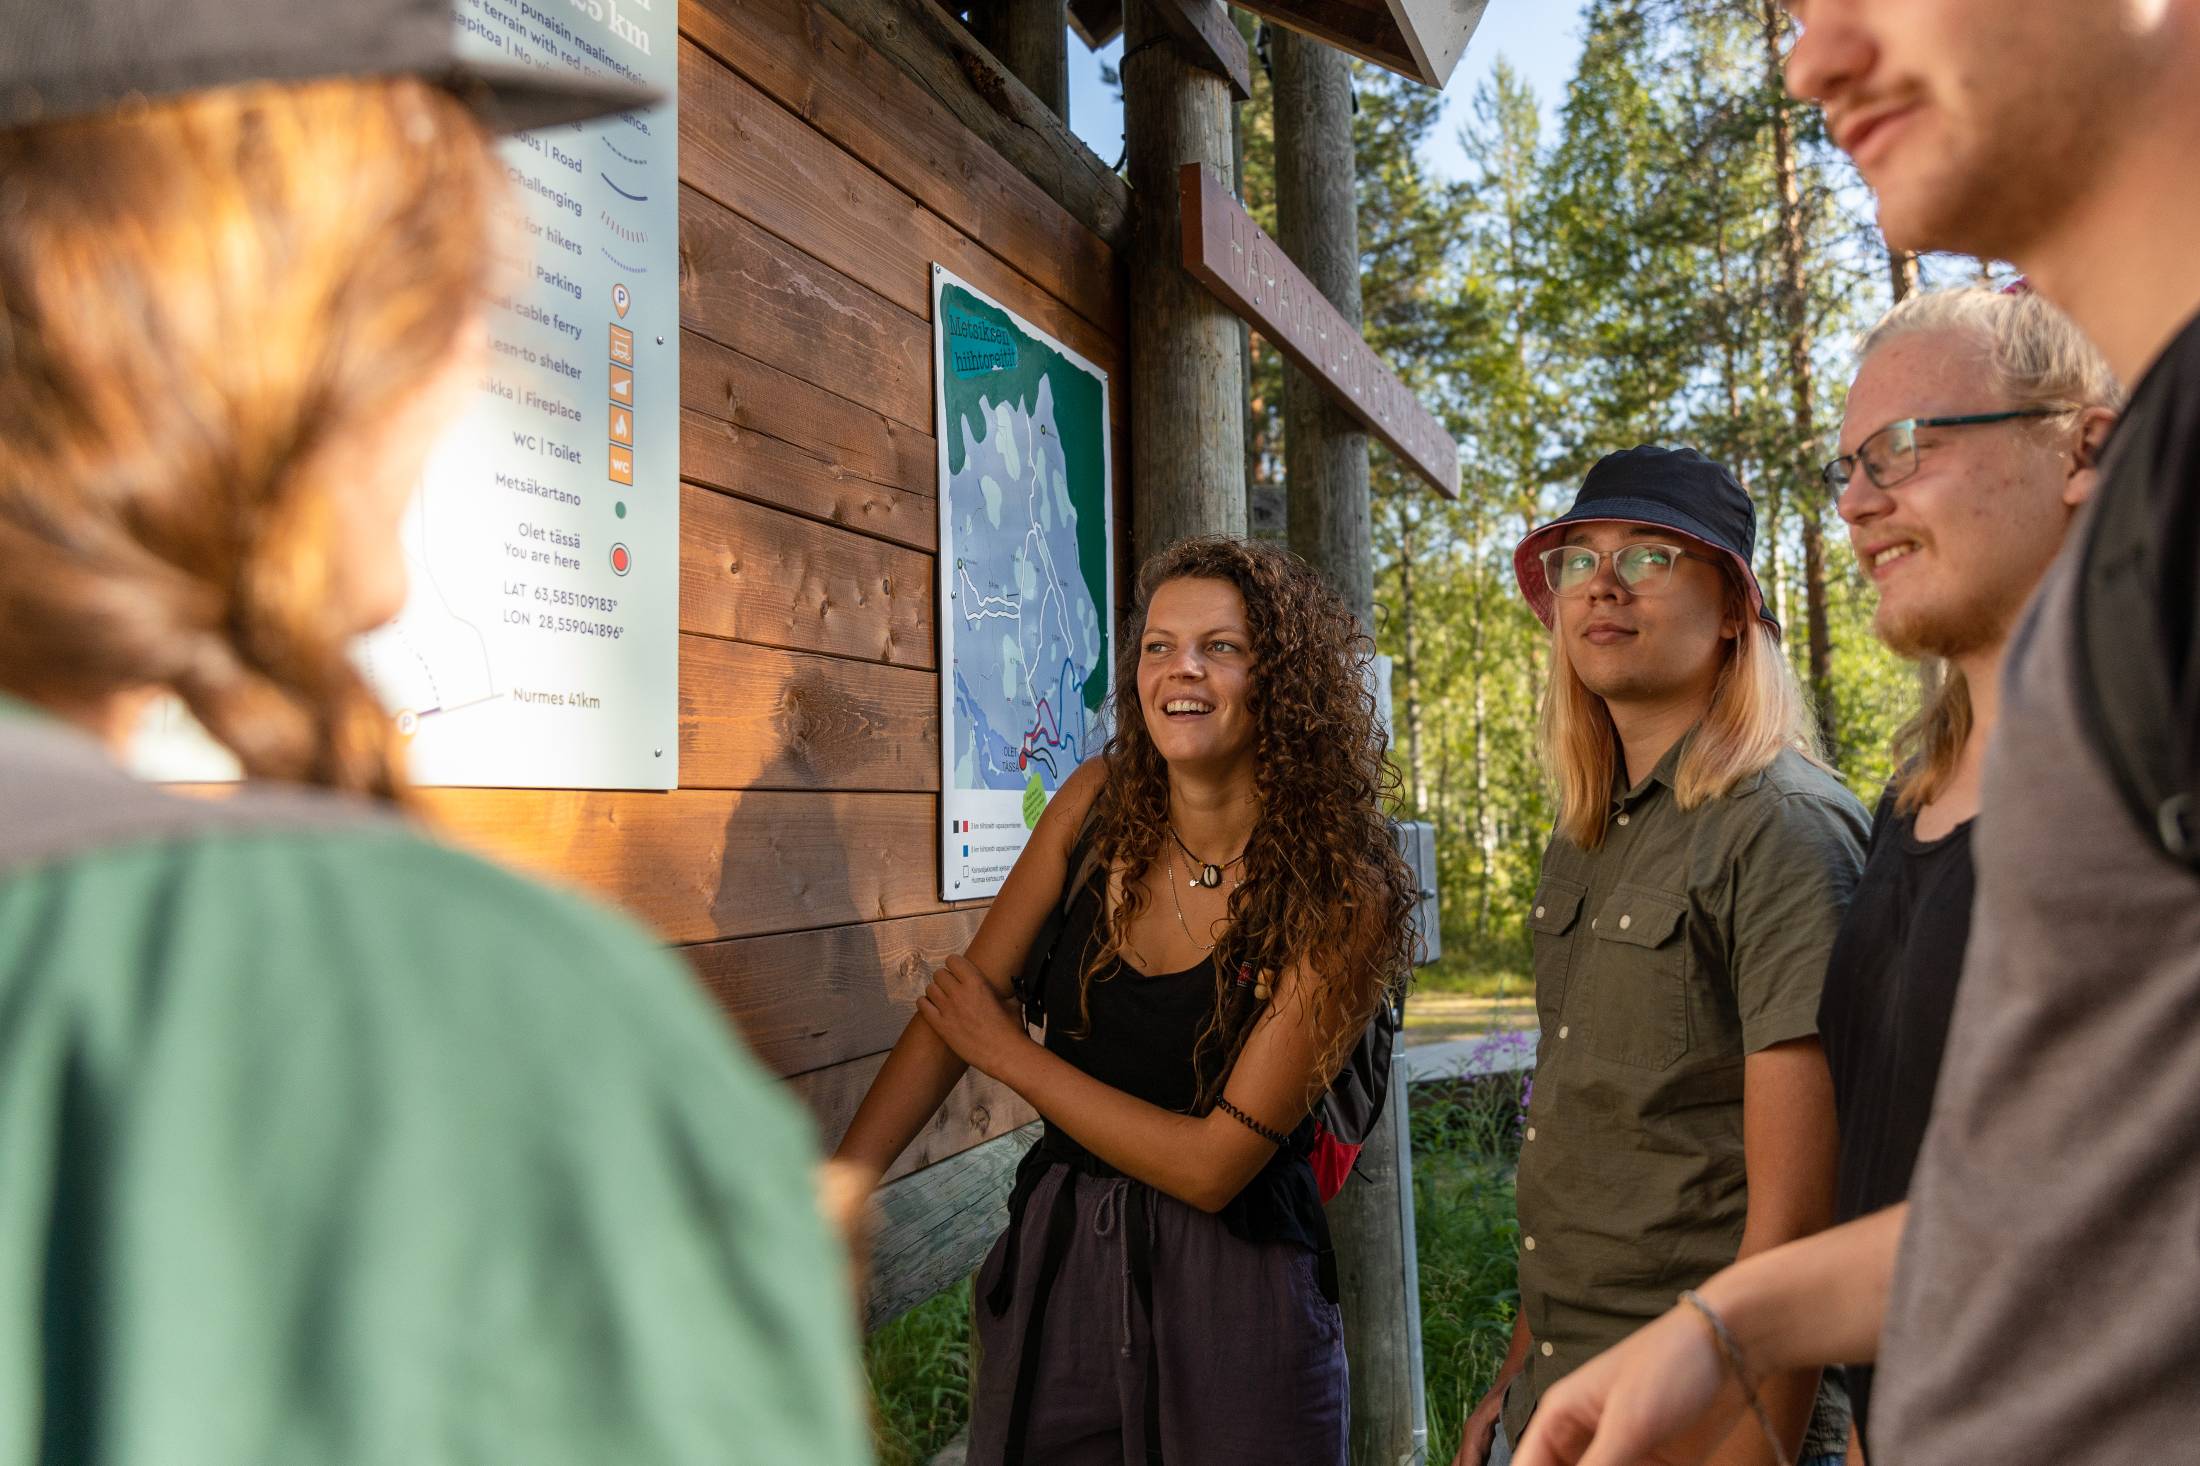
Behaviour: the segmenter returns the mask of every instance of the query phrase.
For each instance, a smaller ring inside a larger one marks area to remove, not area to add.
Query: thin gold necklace
[[[1210,941],[1202,945],[1191,932],[1184,914],[1177,889],[1178,873],[1173,852],[1169,857],[1170,873],[1169,887],[1177,920],[1187,939],[1204,953],[1212,953],[1219,941]],[[1195,886],[1201,883],[1191,882]]]

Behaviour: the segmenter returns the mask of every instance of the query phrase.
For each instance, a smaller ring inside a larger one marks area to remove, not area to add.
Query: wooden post
[[[1067,64],[1067,0],[995,0],[988,24],[988,44],[1000,61],[1057,117],[1068,120]]]
[[[1245,534],[1247,523],[1243,452],[1243,379],[1237,318],[1183,269],[1177,168],[1185,162],[1199,163],[1220,178],[1232,177],[1231,94],[1228,80],[1189,61],[1148,0],[1127,0],[1123,76],[1128,170],[1136,210],[1131,259],[1131,469],[1133,544],[1139,562],[1181,538],[1209,533]]]
[[[1355,1466],[1394,1466],[1425,1461],[1427,1445],[1417,1341],[1418,1285],[1411,1240],[1411,1186],[1406,1089],[1401,1074],[1393,1080],[1389,1111],[1360,1154],[1358,1171],[1328,1208],[1338,1250],[1351,1395],[1351,1459]],[[1342,53],[1287,30],[1272,31],[1275,96],[1278,243],[1356,331],[1361,320],[1349,61]],[[1313,379],[1289,364],[1285,369],[1287,507],[1290,544],[1346,597],[1365,627],[1373,628],[1373,561],[1367,434]]]
[[[1361,324],[1350,64],[1343,52],[1279,26],[1272,31],[1278,243],[1356,332]],[[1284,367],[1286,492],[1289,543],[1295,552],[1322,569],[1372,630],[1373,582],[1368,436],[1322,386],[1288,362]]]

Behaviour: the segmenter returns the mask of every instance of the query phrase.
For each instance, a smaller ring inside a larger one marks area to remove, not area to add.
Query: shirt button
[[[1528,1251],[1535,1251],[1536,1244],[1535,1240],[1532,1236],[1528,1236],[1523,1239],[1524,1249]]]
[[[1623,914],[1619,923],[1620,929],[1627,930],[1631,928],[1631,914]]]
[[[1539,904],[1534,910],[1534,916],[1538,919],[1542,919],[1545,915],[1546,908]]]
[[[1525,1132],[1527,1140],[1532,1142],[1536,1139],[1537,1133],[1535,1126],[1529,1126]]]
[[[1617,816],[1616,823],[1621,826],[1629,825],[1630,817],[1627,813],[1623,813]]]
[[[1541,1344],[1540,1349],[1541,1354],[1545,1357],[1550,1357],[1553,1353],[1553,1345],[1546,1341]]]
[[[1561,1040],[1567,1039],[1570,1029],[1570,1025],[1562,1025],[1558,1035]]]

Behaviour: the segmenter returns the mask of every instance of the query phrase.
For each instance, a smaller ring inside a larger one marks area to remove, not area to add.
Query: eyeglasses
[[[1616,578],[1630,594],[1656,593],[1666,587],[1680,559],[1690,558],[1718,564],[1715,559],[1670,544],[1640,542],[1623,545],[1609,551],[1598,551],[1582,545],[1562,545],[1539,553],[1548,586],[1555,596],[1570,597],[1585,594],[1607,558],[1611,560]]]
[[[1824,466],[1821,478],[1837,499],[1861,466],[1873,486],[1885,490],[1916,474],[1920,450],[1916,435],[1922,429],[1985,425],[2014,420],[2058,416],[2068,409],[2053,406],[1979,414],[1905,419],[1893,422],[1864,439],[1853,453],[1835,458]]]

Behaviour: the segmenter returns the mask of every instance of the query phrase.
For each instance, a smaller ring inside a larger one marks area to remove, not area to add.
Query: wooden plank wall
[[[969,940],[983,909],[937,899],[940,742],[935,586],[938,537],[931,370],[931,265],[938,261],[1111,372],[1120,531],[1127,541],[1123,273],[1111,249],[960,123],[945,105],[813,0],[684,0],[680,65],[682,337],[681,789],[667,793],[432,790],[429,809],[449,834],[514,864],[589,888],[634,913],[680,951],[756,1052],[814,1111],[824,1145],[835,1143],[933,967]],[[898,1175],[1025,1124],[1030,1110],[1001,1087],[973,1077],[904,1157]]]

